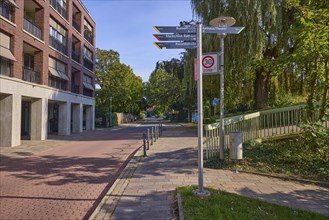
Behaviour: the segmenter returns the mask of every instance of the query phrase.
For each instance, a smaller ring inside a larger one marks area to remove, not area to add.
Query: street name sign
[[[162,33],[196,33],[196,27],[194,26],[181,27],[179,26],[154,26],[154,28],[157,32]],[[238,34],[245,28],[243,27],[203,27],[202,30],[203,33],[214,34]]]
[[[183,33],[185,34],[153,34],[153,35],[157,40],[162,41],[196,41],[196,34],[189,34]]]
[[[169,49],[189,49],[198,47],[196,42],[154,42],[154,44],[160,49],[164,49],[162,48]]]

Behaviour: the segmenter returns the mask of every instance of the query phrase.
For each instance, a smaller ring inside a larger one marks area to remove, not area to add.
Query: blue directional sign
[[[164,49],[162,48],[169,49],[189,49],[198,47],[196,42],[154,42],[154,44],[160,49]]]
[[[157,32],[162,33],[196,33],[196,28],[195,26],[191,26],[185,27],[187,26],[182,27],[178,26],[155,26],[153,27]]]
[[[162,41],[196,41],[196,34],[153,34],[153,35],[157,40]]]
[[[162,33],[196,33],[196,27],[194,26],[183,27],[177,26],[154,26],[154,28],[157,32]],[[245,28],[243,27],[203,27],[203,33],[222,34],[238,34]]]
[[[214,107],[218,106],[219,102],[218,104],[219,99],[218,98],[214,98],[212,101],[212,106]]]
[[[203,33],[214,34],[238,34],[245,28],[243,27],[203,27]]]

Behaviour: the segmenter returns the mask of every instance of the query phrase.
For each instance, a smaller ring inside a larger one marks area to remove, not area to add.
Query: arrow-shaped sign
[[[203,33],[214,34],[238,34],[245,28],[243,27],[203,27]]]
[[[196,41],[196,34],[153,34],[153,35],[157,40],[162,41]]]
[[[194,26],[185,27],[175,26],[155,26],[153,27],[157,32],[162,33],[196,33],[196,27]]]
[[[160,33],[196,33],[196,27],[194,26],[185,27],[175,26],[154,26],[154,29]],[[203,27],[203,33],[222,34],[237,34],[241,32],[244,28],[245,27]]]
[[[197,46],[196,42],[154,42],[155,45],[160,49],[166,48],[167,49],[187,49],[196,48]]]

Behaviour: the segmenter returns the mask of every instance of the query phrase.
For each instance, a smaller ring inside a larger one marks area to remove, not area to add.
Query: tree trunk
[[[268,101],[268,86],[269,82],[270,74],[269,72],[264,72],[264,68],[262,67],[261,67],[256,70],[256,78],[254,84],[254,88],[255,104],[255,108],[257,109],[261,109],[267,107]]]

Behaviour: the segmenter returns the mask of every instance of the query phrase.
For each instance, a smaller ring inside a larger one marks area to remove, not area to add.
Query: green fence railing
[[[313,111],[312,115],[308,116],[304,105],[298,105],[262,111],[249,114],[224,118],[225,137],[224,144],[224,148],[229,148],[229,134],[232,132],[242,132],[243,142],[260,138],[271,137],[271,136],[295,133],[300,131],[300,124],[308,119],[314,121],[319,120],[319,110],[318,108]],[[220,140],[219,123],[213,123],[215,124],[205,125],[206,140],[205,145],[205,153],[206,159],[219,156],[219,146]],[[327,118],[324,122],[325,127],[329,128],[329,121]]]

